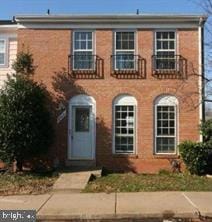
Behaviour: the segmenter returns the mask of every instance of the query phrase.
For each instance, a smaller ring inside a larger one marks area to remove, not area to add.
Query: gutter
[[[15,19],[17,23],[72,23],[115,23],[113,22],[120,23],[131,23],[129,22],[136,23],[144,23],[142,22],[148,23],[169,22],[167,23],[182,22],[180,23],[189,22],[193,22],[198,24],[198,23],[201,18],[205,19],[207,17],[203,15],[173,15],[175,14],[169,15],[158,15],[160,14],[154,15],[147,14],[139,15],[130,14],[120,15],[73,15],[75,14],[67,15],[55,15],[51,14],[49,15],[17,15]]]

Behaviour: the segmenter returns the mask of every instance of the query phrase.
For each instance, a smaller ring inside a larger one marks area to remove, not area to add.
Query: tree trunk
[[[23,171],[23,161],[21,160],[17,160],[17,170],[19,171]]]

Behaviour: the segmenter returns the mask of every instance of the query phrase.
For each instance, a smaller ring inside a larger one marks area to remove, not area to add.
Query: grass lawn
[[[51,190],[54,183],[58,177],[57,173],[39,174],[32,173],[28,173],[22,172],[24,173],[11,174],[13,173],[1,173],[0,176],[0,195],[11,195],[18,194],[16,195],[23,194],[42,194],[50,191]]]
[[[154,175],[146,174],[134,174],[130,173],[126,174],[109,174],[106,176],[101,177],[89,182],[83,192],[104,192],[108,193],[113,192],[128,192],[151,191],[212,191],[212,179],[204,177],[197,176],[193,176],[188,174],[172,173],[165,172]]]

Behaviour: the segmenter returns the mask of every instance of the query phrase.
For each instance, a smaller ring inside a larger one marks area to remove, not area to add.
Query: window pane
[[[132,52],[126,53],[118,52],[116,55],[115,59],[116,69],[124,70],[127,69],[134,69],[135,65],[134,53]]]
[[[89,108],[76,108],[75,111],[75,131],[78,132],[85,132],[89,131]]]
[[[76,40],[74,44],[75,49],[80,49],[80,42]]]
[[[129,49],[129,41],[124,41],[123,39],[122,44],[122,48],[120,48],[125,50]]]
[[[129,40],[134,42],[134,32],[130,32],[129,35]]]
[[[159,32],[158,34],[157,32],[156,39],[157,43],[156,54],[157,55],[155,63],[156,63],[156,69],[176,69],[175,50],[175,32]]]
[[[134,50],[134,32],[116,32],[116,49],[121,50]]]
[[[174,121],[169,121],[169,123],[170,127],[174,127],[175,123]]]
[[[161,41],[157,41],[157,49],[161,49],[162,47]]]
[[[94,67],[94,57],[92,56],[92,52],[88,52],[90,51],[86,52],[75,52],[74,55],[73,59],[74,59],[73,63],[74,65],[74,69],[93,69]]]
[[[175,48],[174,41],[170,41],[169,44],[169,49],[174,49]]]
[[[122,35],[122,40],[125,41],[123,40],[128,41],[129,40],[129,36],[127,32],[123,32]]]
[[[134,43],[134,41],[129,41],[129,49],[134,49],[135,48]]]
[[[75,32],[74,37],[75,38],[74,41],[75,47],[73,48],[78,49],[85,50],[92,49],[92,32]]]
[[[121,41],[116,41],[116,49],[121,49]]]
[[[170,133],[168,134],[172,135],[175,135],[175,128],[170,128]]]
[[[0,53],[0,64],[3,65],[5,64],[5,54],[4,53]]]
[[[121,32],[116,32],[116,41],[120,41],[121,43]]]
[[[169,38],[171,39],[175,39],[175,32],[169,32]]]
[[[156,36],[158,40],[159,38],[160,40],[162,33],[161,32],[157,32]]]
[[[163,40],[164,39],[168,39],[168,37],[169,33],[167,32],[163,32],[162,35]]]
[[[85,32],[81,32],[80,36],[81,40],[86,40],[86,37],[87,33]]]
[[[92,41],[88,41],[88,44],[87,49],[92,49]]]
[[[162,43],[163,49],[168,49],[168,41],[163,41],[163,45]]]
[[[5,53],[5,41],[4,40],[0,40],[0,53]]]
[[[135,122],[134,117],[135,119],[134,110],[134,106],[115,106],[115,146],[116,152],[122,153],[124,152],[128,153],[132,153],[134,148],[134,132]],[[121,120],[118,120],[118,118],[121,118]]]
[[[157,146],[157,153],[175,153],[175,138],[157,138],[156,144]]]
[[[157,153],[173,153],[175,150],[175,120],[176,116],[175,114],[175,110],[174,106],[157,106],[157,112],[156,119],[157,123],[156,140],[156,149]]]
[[[92,32],[88,32],[87,34],[87,38],[88,40],[92,40]]]

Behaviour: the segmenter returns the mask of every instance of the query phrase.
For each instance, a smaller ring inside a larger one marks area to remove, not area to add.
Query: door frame
[[[96,103],[95,99],[91,96],[90,96],[82,94],[81,95],[77,95],[73,97],[69,100],[68,121],[68,153],[67,151],[68,156],[68,160],[95,160],[96,152]],[[86,107],[90,106],[91,108],[91,114],[90,112],[91,121],[92,139],[91,137],[92,151],[92,157],[86,158],[76,158],[72,157],[72,135],[72,120],[73,112],[72,114],[73,107],[79,107],[77,106],[81,107],[85,106]]]

